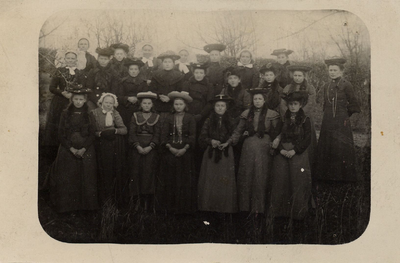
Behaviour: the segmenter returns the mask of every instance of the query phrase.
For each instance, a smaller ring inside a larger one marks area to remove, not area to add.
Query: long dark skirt
[[[308,152],[306,151],[301,154],[296,154],[290,159],[283,156],[280,153],[274,157],[270,183],[271,193],[269,209],[269,212],[272,217],[282,217],[291,218],[297,220],[303,220],[308,211],[308,206],[311,193],[311,174],[308,157]],[[292,144],[283,144],[284,148],[288,150],[294,149]]]
[[[177,157],[168,151],[164,153],[161,159],[161,163],[157,178],[156,203],[157,210],[179,213],[190,213],[194,212],[196,208],[197,191],[196,179],[194,171],[193,152],[189,149],[183,156]],[[184,145],[176,145],[172,144],[172,147],[179,149],[184,147]]]
[[[80,210],[94,210],[99,208],[97,192],[97,176],[96,157],[94,147],[92,146],[88,148],[82,158],[75,157],[69,150],[60,145],[57,157],[50,171],[50,198],[57,212],[64,212]],[[78,133],[75,137],[81,137]]]
[[[67,107],[69,103],[69,99],[59,96],[55,95],[52,100],[49,109],[47,116],[45,131],[45,133],[43,145],[48,146],[54,146],[58,147],[60,143],[58,137],[58,129],[61,116],[61,114],[66,107]]]
[[[355,166],[356,162],[353,135],[350,120],[348,116],[347,109],[343,107],[338,107],[336,116],[334,118],[332,110],[326,109],[324,113],[319,140],[318,144],[317,159],[317,165],[316,178],[320,180],[347,181],[355,181],[360,180],[360,175],[356,174]]]
[[[239,211],[249,211],[259,213],[264,213],[266,204],[267,183],[270,172],[268,168],[271,157],[270,152],[270,145],[271,141],[269,135],[265,134],[263,138],[260,138],[256,135],[246,138],[243,144],[237,180],[237,185],[239,204]]]
[[[129,187],[131,196],[144,195],[153,195],[155,192],[155,174],[159,166],[158,159],[158,155],[157,150],[153,149],[146,155],[142,155],[138,153],[137,149],[131,147],[128,160],[129,166],[129,170],[128,175],[130,179]],[[146,147],[149,146],[152,138],[152,136],[142,135],[138,135],[138,139],[142,147]]]
[[[126,156],[125,153],[125,141],[123,135],[116,135],[116,139],[112,140],[97,138],[95,142],[98,165],[98,193],[101,206],[110,198],[115,198],[118,202],[127,200],[129,191],[128,184],[128,180],[125,167]]]
[[[198,209],[204,211],[210,211],[224,213],[234,213],[238,211],[237,194],[235,174],[234,159],[232,147],[228,147],[228,154],[227,158],[223,153],[220,161],[216,164],[214,160],[215,156],[215,151],[210,159],[209,154],[210,145],[205,152],[203,157],[200,175],[198,185]]]

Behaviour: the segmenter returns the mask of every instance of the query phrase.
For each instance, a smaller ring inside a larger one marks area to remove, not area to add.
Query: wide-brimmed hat
[[[202,69],[206,70],[209,66],[209,64],[207,63],[191,63],[190,65],[193,71],[196,69]]]
[[[117,49],[123,49],[127,54],[129,51],[129,46],[126,44],[120,43],[116,43],[114,44],[113,44],[110,46],[113,50],[114,48],[114,52]]]
[[[107,56],[108,56],[108,57],[113,55],[114,53],[114,49],[110,48],[111,47],[102,48],[98,47],[97,49],[96,47],[96,52],[98,55]]]
[[[288,50],[290,49],[281,48],[283,49],[277,49],[273,50],[273,53],[272,51],[271,55],[276,56],[278,56],[280,54],[291,55],[289,54],[293,53],[293,50]]]
[[[238,76],[240,79],[240,73],[238,69],[234,67],[231,66],[231,67],[226,68],[223,72],[223,73],[225,77],[226,78],[232,75]]]
[[[92,90],[83,86],[82,84],[79,84],[75,82],[67,82],[66,91],[71,92],[69,93],[80,94],[87,94],[92,92]]]
[[[265,74],[265,72],[270,71],[274,73],[276,75],[278,73],[278,69],[274,64],[270,63],[264,65],[260,68],[259,72],[262,74]]]
[[[332,58],[325,59],[325,64],[328,65],[336,65],[340,64],[341,65],[345,64],[347,60],[345,58],[341,57],[330,57]]]
[[[157,99],[157,94],[150,91],[146,91],[148,92],[140,92],[137,94],[137,98],[140,99],[146,99],[144,98],[153,99]]]
[[[126,58],[124,64],[125,66],[129,68],[129,66],[134,65],[136,65],[140,68],[145,65],[144,64],[139,58]]]
[[[176,60],[180,59],[180,56],[175,53],[174,51],[169,50],[165,52],[164,52],[157,57],[159,59],[163,60],[167,58],[170,58],[175,61]]]
[[[255,88],[247,89],[247,93],[248,92],[253,95],[258,94],[265,94],[269,92],[270,90],[271,89],[262,88],[259,87]]]
[[[177,91],[173,91],[171,92],[167,95],[171,100],[173,100],[179,98],[180,98],[184,100],[189,103],[193,101],[192,97],[190,96],[188,92],[184,91],[179,92]]]
[[[303,105],[306,100],[307,102],[308,96],[308,92],[304,91],[297,91],[290,93],[283,98],[287,103],[295,101],[298,101]]]
[[[220,101],[224,101],[228,103],[228,102],[232,102],[233,100],[233,98],[225,94],[221,94],[214,96],[214,98],[209,101],[214,103]]]
[[[287,68],[288,70],[292,72],[297,71],[308,72],[308,71],[312,70],[312,67],[304,65],[289,65]]]
[[[224,51],[226,48],[227,47],[223,44],[215,43],[216,44],[211,44],[205,45],[203,49],[205,49],[203,50],[209,53],[214,50],[216,50],[220,52]]]

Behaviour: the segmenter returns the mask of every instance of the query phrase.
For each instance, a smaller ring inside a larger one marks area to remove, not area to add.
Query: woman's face
[[[256,108],[260,108],[264,105],[265,101],[264,96],[261,94],[255,94],[253,97],[253,103]]]
[[[102,104],[102,108],[107,111],[111,111],[113,109],[115,101],[113,97],[109,96],[106,96],[103,101]]]
[[[294,71],[293,74],[293,79],[295,83],[299,84],[303,83],[304,79],[305,79],[305,75],[304,72],[300,71]]]
[[[139,66],[137,65],[130,65],[128,71],[129,75],[132,77],[137,77],[140,72]]]
[[[195,69],[193,75],[194,73],[194,78],[198,81],[200,81],[204,79],[205,75],[205,70],[203,69]]]
[[[341,70],[339,66],[335,65],[330,65],[328,68],[330,78],[333,79],[335,79],[342,76],[343,75],[343,71]]]
[[[77,108],[82,108],[82,107],[86,101],[85,95],[79,94],[75,94],[77,95],[73,95],[72,100],[73,105]]]
[[[298,112],[301,107],[301,103],[298,101],[291,101],[293,102],[289,102],[288,107],[291,113],[295,113]]]
[[[114,56],[117,61],[122,61],[126,56],[126,52],[122,49],[116,49],[114,52]]]
[[[240,78],[238,76],[234,75],[230,75],[229,77],[228,75],[228,82],[232,87],[236,87],[238,86],[240,82]]]
[[[216,102],[214,107],[215,111],[217,114],[221,115],[225,114],[225,113],[227,109],[227,107],[226,102],[222,101],[217,101],[219,102]]]
[[[186,104],[184,100],[182,99],[175,99],[174,102],[174,110],[179,113],[183,112],[186,106]]]
[[[210,61],[213,62],[220,62],[221,58],[220,52],[218,50],[214,50],[209,53],[210,55]]]
[[[288,59],[288,56],[285,54],[279,54],[277,57],[277,62],[282,65],[286,63]]]
[[[100,65],[100,66],[105,67],[107,66],[110,60],[110,57],[109,56],[99,55],[98,57],[98,61]]]
[[[274,81],[276,76],[275,76],[274,72],[270,71],[266,71],[262,76],[262,77],[266,82],[271,83]]]
[[[67,66],[75,66],[77,61],[77,56],[75,54],[71,53],[67,53],[65,56],[65,59],[64,59]]]
[[[180,58],[180,62],[185,63],[188,61],[189,53],[185,50],[181,50],[179,53]]]
[[[250,64],[251,60],[251,53],[246,51],[245,51],[241,53],[240,58],[240,62],[244,65]]]
[[[151,99],[147,98],[146,98],[144,99],[143,99],[141,103],[141,107],[144,112],[150,112],[151,108],[153,107],[153,103]]]
[[[149,45],[144,45],[146,46],[143,46],[142,50],[143,56],[147,58],[151,57],[153,52],[153,48]]]
[[[164,70],[172,70],[174,66],[174,62],[172,58],[165,58],[162,63],[163,65]]]
[[[78,42],[78,47],[80,51],[84,51],[86,52],[88,50],[89,46],[89,42],[87,40],[83,39]]]

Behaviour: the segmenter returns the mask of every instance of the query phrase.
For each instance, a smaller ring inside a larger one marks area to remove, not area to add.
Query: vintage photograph
[[[71,10],[51,14],[39,31],[39,128],[38,214],[43,230],[54,239],[70,243],[165,244],[209,243],[244,244],[342,244],[354,241],[363,234],[369,224],[371,196],[371,54],[369,33],[364,23],[355,14],[342,10],[292,11],[258,10],[250,11],[121,10]]]

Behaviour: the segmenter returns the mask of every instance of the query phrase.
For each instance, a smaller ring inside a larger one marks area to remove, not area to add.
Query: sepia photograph
[[[334,9],[302,11],[244,10],[197,11],[152,9],[140,10],[88,10],[70,9],[51,14],[38,34],[38,133],[37,212],[42,229],[54,240],[70,243],[159,244],[213,243],[226,244],[300,244],[335,245],[353,242],[363,235],[369,225],[371,206],[371,43],[368,28],[358,16],[345,10]]]

